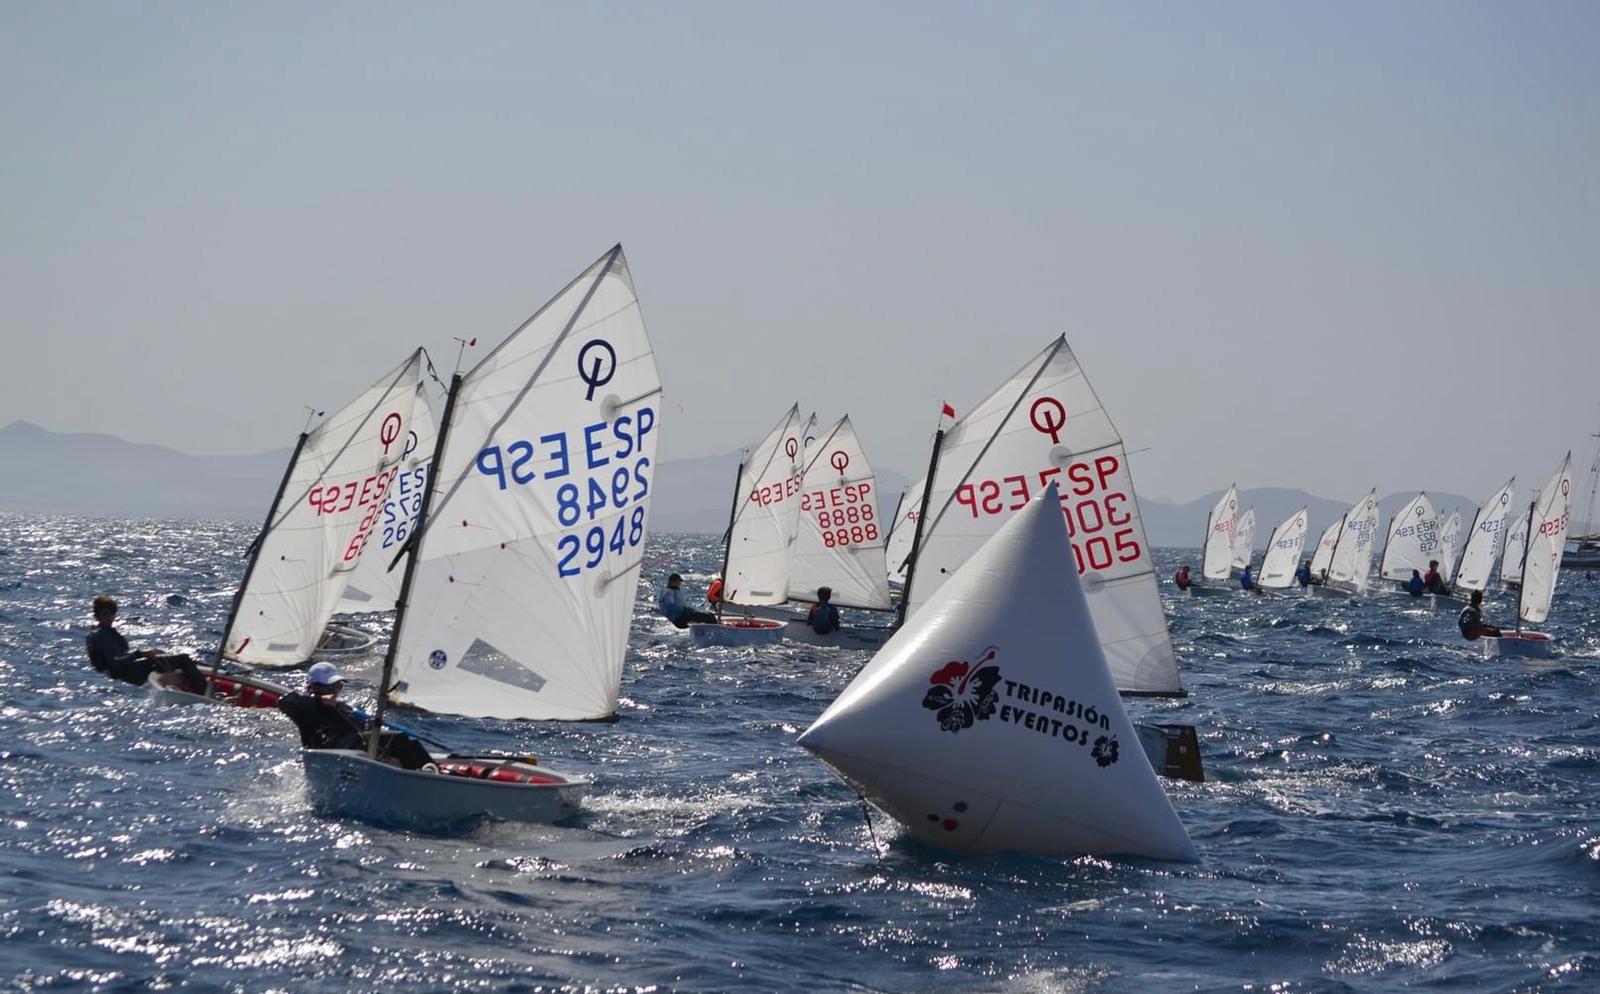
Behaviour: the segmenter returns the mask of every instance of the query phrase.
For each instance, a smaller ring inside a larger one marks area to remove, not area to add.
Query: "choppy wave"
[[[291,729],[277,714],[160,708],[87,670],[82,651],[89,597],[102,589],[118,595],[131,639],[207,652],[216,643],[249,528],[240,524],[0,515],[0,954],[0,983],[12,990],[538,991],[543,990],[1008,991],[1550,991],[1600,988],[1600,836],[1593,799],[1600,777],[1598,589],[1581,574],[1565,576],[1549,628],[1563,640],[1564,662],[1538,670],[1483,658],[1455,636],[1453,617],[1387,595],[1348,600],[1231,596],[1169,602],[1189,698],[1129,703],[1134,715],[1198,725],[1211,781],[1169,787],[1203,859],[1190,867],[1131,860],[951,856],[914,843],[797,749],[793,741],[866,659],[807,647],[697,650],[640,604],[617,724],[561,726],[409,716],[406,721],[455,745],[527,750],[596,780],[583,817],[562,826],[491,825],[460,839],[403,833],[311,815]],[[641,590],[680,570],[701,590],[721,552],[711,539],[653,538]],[[370,691],[376,660],[352,667]]]

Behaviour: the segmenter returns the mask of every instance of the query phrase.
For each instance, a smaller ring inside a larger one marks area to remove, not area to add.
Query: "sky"
[[[1140,492],[1184,500],[1227,486],[1291,486],[1336,499],[1422,487],[1485,497],[1510,474],[1537,486],[1570,447],[1584,491],[1600,392],[1600,6],[1591,3],[847,4],[169,4],[0,4],[0,425],[25,418],[57,431],[101,431],[199,453],[248,453],[289,446],[309,405],[337,407],[420,343],[447,373],[458,336],[480,338],[480,356],[617,240],[624,243],[665,384],[664,459],[724,453],[759,440],[793,400],[826,416],[849,412],[874,461],[920,477],[940,403],[966,410],[1063,332],[1131,448]]]

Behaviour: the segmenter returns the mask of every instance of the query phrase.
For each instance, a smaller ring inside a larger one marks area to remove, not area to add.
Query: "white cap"
[[[337,669],[331,662],[317,662],[310,668],[307,674],[307,684],[330,685],[341,682],[343,679]]]

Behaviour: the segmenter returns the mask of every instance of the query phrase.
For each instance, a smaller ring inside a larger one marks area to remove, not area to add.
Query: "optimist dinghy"
[[[1231,566],[1233,570],[1242,571],[1252,563],[1256,522],[1254,509],[1250,508],[1244,511],[1237,519],[1233,545]]]
[[[1524,552],[1518,601],[1518,628],[1496,637],[1483,637],[1485,657],[1506,656],[1525,658],[1548,658],[1553,655],[1551,638],[1546,634],[1521,627],[1525,624],[1537,624],[1547,620],[1560,570],[1571,514],[1572,496],[1571,455],[1570,451],[1552,477],[1530,505],[1524,541]]]
[[[1455,594],[1462,599],[1473,591],[1487,591],[1496,560],[1498,544],[1507,531],[1507,518],[1514,502],[1515,482],[1513,477],[1479,506],[1473,520],[1455,577]]]
[[[1258,583],[1265,590],[1280,591],[1289,588],[1294,581],[1308,530],[1309,517],[1307,508],[1303,507],[1278,525],[1270,536],[1266,553],[1263,559]]]
[[[1079,580],[1057,486],[1052,480],[1025,508],[1010,517],[957,572],[935,592],[801,737],[798,742],[922,842],[961,852],[1021,851],[1044,854],[1118,854],[1193,861],[1196,851],[1149,763],[1114,686]]]
[[[1238,524],[1238,498],[1236,485],[1230,484],[1209,513],[1202,555],[1202,575],[1205,580],[1213,581],[1213,585],[1191,583],[1187,591],[1190,596],[1200,596],[1225,590],[1234,566],[1234,550]]]
[[[1364,594],[1369,586],[1373,552],[1378,522],[1378,504],[1375,489],[1351,507],[1341,519],[1333,550],[1327,564],[1324,584],[1309,587],[1317,596],[1348,596],[1352,594]]]
[[[453,377],[407,558],[373,724],[381,726],[388,705],[477,717],[549,720],[607,720],[614,716],[642,558],[656,447],[660,380],[621,245],[603,255],[471,370]],[[309,793],[319,811],[432,830],[484,819],[543,821],[569,813],[579,805],[587,780],[537,766],[524,757],[443,757],[437,771],[408,771],[378,760],[376,738],[367,751],[304,751]]]
[[[196,693],[186,683],[182,673],[152,673],[146,684],[152,701],[162,704],[218,704],[248,708],[275,708],[282,696],[290,692],[287,688],[244,672],[228,671],[207,676],[207,693]]]
[[[1429,569],[1429,563],[1440,559],[1442,552],[1437,511],[1424,491],[1420,493],[1392,516],[1379,570],[1380,578],[1394,582],[1393,590],[1402,592],[1404,583],[1410,579],[1413,570],[1424,575]]]
[[[800,525],[800,497],[805,429],[796,403],[740,464],[737,473],[724,549],[722,601],[717,605],[719,617],[731,609],[737,617],[712,623],[691,623],[688,627],[697,644],[727,646],[769,644],[781,641],[784,630],[783,622],[740,615],[746,610],[783,604],[789,598],[789,580],[793,551]]]

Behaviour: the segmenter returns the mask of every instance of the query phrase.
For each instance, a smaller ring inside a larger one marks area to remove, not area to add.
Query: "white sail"
[[[286,476],[282,493],[258,541],[259,546],[223,637],[223,656],[249,665],[290,666],[309,660],[375,528],[392,481],[399,472],[404,439],[413,421],[413,405],[421,369],[421,349],[307,433]]]
[[[1322,533],[1310,564],[1310,571],[1314,577],[1322,577],[1328,570],[1331,564],[1336,545],[1344,524],[1344,517],[1335,521]]]
[[[1346,513],[1344,523],[1329,568],[1329,579],[1350,584],[1358,591],[1365,591],[1369,585],[1373,551],[1378,525],[1378,505],[1375,490],[1358,502]]]
[[[818,586],[832,587],[832,603],[841,607],[887,610],[892,606],[885,564],[885,527],[879,516],[877,480],[847,415],[816,435],[806,450],[808,456],[802,479],[799,526],[788,585],[791,598],[814,601]]]
[[[396,559],[415,526],[437,438],[437,422],[423,385],[419,383],[414,400],[412,424],[406,433],[399,473],[391,485],[380,515],[373,527],[366,549],[346,585],[337,608],[338,612],[377,612],[393,610],[403,574],[404,556]]]
[[[1519,619],[1529,624],[1543,622],[1548,616],[1559,574],[1562,557],[1571,520],[1572,494],[1571,455],[1569,451],[1532,506],[1519,599]]]
[[[906,564],[915,542],[916,522],[920,512],[925,480],[919,480],[906,491],[897,505],[896,514],[886,547],[886,567],[889,580],[902,584],[906,575]]]
[[[854,788],[927,843],[958,851],[1125,854],[1180,860],[1195,858],[1192,844],[1146,758],[1111,680],[1077,573],[1056,484],[1052,481],[1006,522],[879,652],[799,740]]]
[[[594,263],[455,384],[440,431],[432,503],[412,553],[417,557],[407,599],[396,622],[394,701],[440,712],[486,717],[572,720],[604,718],[614,713],[637,588],[655,467],[660,381],[628,267],[619,244]]]
[[[1403,582],[1409,580],[1413,570],[1424,574],[1429,568],[1429,562],[1440,558],[1438,514],[1424,491],[1418,495],[1392,516],[1379,570],[1381,578]]]
[[[1253,508],[1245,511],[1237,520],[1233,544],[1231,565],[1235,569],[1242,570],[1249,566],[1253,557],[1255,526],[1255,516]]]
[[[1524,506],[1517,517],[1505,531],[1504,549],[1501,566],[1501,579],[1503,583],[1520,583],[1522,578],[1524,555],[1526,548],[1527,532],[1530,513],[1528,506]],[[1539,494],[1535,492],[1533,500],[1537,502]]]
[[[1488,498],[1478,509],[1457,571],[1456,585],[1466,590],[1486,590],[1495,564],[1497,547],[1506,529],[1506,521],[1514,501],[1514,478]]]
[[[1309,520],[1308,509],[1304,507],[1277,526],[1270,537],[1260,571],[1259,582],[1263,587],[1278,589],[1289,587],[1293,581],[1307,536]]]
[[[1206,579],[1225,580],[1229,579],[1233,558],[1233,546],[1237,523],[1237,508],[1238,502],[1236,486],[1230,485],[1214,506],[1209,515],[1203,550],[1202,574]]]
[[[1018,510],[1053,480],[1062,484],[1062,508],[1093,620],[1117,688],[1128,693],[1183,694],[1159,593],[1153,559],[1146,540],[1122,440],[1065,340],[1060,336],[945,434],[910,588],[909,610],[916,611]]]
[[[1440,545],[1439,570],[1444,581],[1448,584],[1454,576],[1456,556],[1455,555],[1461,527],[1461,513],[1455,509],[1440,527],[1439,536]]]
[[[730,603],[746,605],[779,605],[788,598],[793,549],[800,526],[800,493],[802,470],[802,426],[797,405],[793,405],[763,440],[744,458],[738,478],[724,577],[724,599]]]

